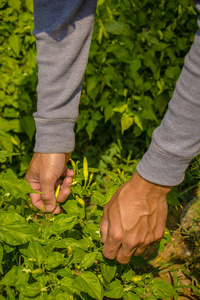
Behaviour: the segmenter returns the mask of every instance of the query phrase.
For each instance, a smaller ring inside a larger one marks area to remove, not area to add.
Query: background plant
[[[79,158],[86,154],[91,165],[113,169],[120,168],[133,172],[138,161],[148,146],[153,129],[158,126],[173,92],[175,84],[183,64],[183,58],[188,51],[197,29],[197,14],[191,0],[178,0],[171,2],[163,0],[150,1],[108,0],[109,1],[99,0],[90,54],[84,82],[80,106],[80,114],[76,128],[77,145],[74,154],[74,158]],[[23,176],[27,168],[32,154],[35,129],[32,114],[36,107],[36,94],[37,74],[35,41],[32,35],[33,23],[32,0],[2,0],[0,6],[0,53],[1,57],[0,108],[0,148],[9,152],[23,153],[23,157],[16,156],[12,165],[16,172]],[[7,168],[3,164],[1,168]]]
[[[103,296],[127,299],[167,299],[171,297],[177,298],[178,288],[154,278],[156,270],[145,271],[139,268],[145,263],[143,258],[132,258],[130,265],[122,266],[103,258],[98,226],[104,205],[110,198],[116,189],[134,172],[136,164],[148,147],[153,129],[160,123],[172,94],[186,54],[193,40],[197,27],[197,14],[191,0],[176,0],[172,2],[161,0],[151,1],[107,0],[99,0],[89,60],[84,81],[80,105],[80,114],[76,127],[76,147],[73,157],[80,160],[80,169],[77,162],[72,164],[76,174],[70,198],[63,206],[65,213],[54,217],[38,214],[30,204],[27,194],[31,189],[21,177],[25,174],[32,155],[35,128],[32,115],[36,108],[36,96],[37,74],[35,41],[32,35],[33,23],[32,0],[2,0],[0,4],[0,67],[0,150],[0,215],[0,256],[1,288],[0,299],[102,299]],[[169,204],[179,206],[181,200],[190,200],[190,192],[199,181],[199,177],[189,169],[186,175],[186,181],[182,186],[174,189],[167,199]],[[86,154],[90,166],[99,168],[87,168],[86,159],[82,164],[82,158]],[[161,244],[161,249],[169,241],[167,233]]]
[[[167,299],[178,296],[176,290],[163,280],[153,278],[153,272],[140,274],[135,268],[144,264],[144,259],[133,257],[129,265],[122,265],[104,258],[102,254],[102,245],[100,240],[99,223],[102,216],[103,207],[115,191],[124,181],[123,172],[117,175],[110,173],[111,179],[107,193],[100,193],[98,182],[93,181],[93,173],[99,170],[92,168],[88,168],[87,161],[84,157],[83,169],[79,169],[77,163],[72,162],[75,172],[75,178],[71,188],[72,192],[69,198],[62,207],[64,213],[57,216],[46,215],[36,210],[28,204],[27,192],[33,192],[25,180],[19,180],[12,171],[0,173],[0,194],[1,200],[0,223],[0,299],[83,299],[101,299],[105,297],[129,299]],[[6,157],[6,153],[1,153],[4,162]]]

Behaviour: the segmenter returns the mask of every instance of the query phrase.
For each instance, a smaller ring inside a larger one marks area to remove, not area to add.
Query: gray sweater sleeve
[[[36,38],[37,50],[37,60],[39,69],[38,76],[38,102],[37,111],[34,115],[36,126],[36,143],[34,151],[43,153],[62,152],[71,152],[74,147],[74,135],[73,128],[78,115],[78,108],[83,76],[87,62],[93,27],[96,0],[34,0],[34,13],[35,25],[34,34]],[[160,126],[154,131],[151,145],[141,161],[137,166],[138,173],[144,178],[155,183],[165,185],[177,185],[184,179],[184,173],[190,162],[200,151],[200,35],[198,31],[193,45],[185,60],[185,64],[176,86],[173,97],[169,104],[169,108]]]
[[[200,150],[200,29],[196,34],[194,42],[188,54],[185,59],[185,63],[180,76],[177,82],[173,96],[169,104],[168,110],[159,127],[154,130],[151,144],[148,150],[143,157],[141,161],[137,166],[137,171],[144,179],[157,184],[173,186],[183,182],[185,171],[192,159],[199,154]]]
[[[78,108],[82,84],[82,80],[85,70],[87,62],[93,28],[94,18],[96,7],[96,0],[34,0],[34,21],[35,25],[33,33],[36,37],[38,72],[38,84],[37,91],[38,97],[37,108],[37,112],[33,113],[36,125],[36,142],[34,150],[36,152],[46,153],[71,152],[74,148],[75,141],[73,128],[78,115]]]

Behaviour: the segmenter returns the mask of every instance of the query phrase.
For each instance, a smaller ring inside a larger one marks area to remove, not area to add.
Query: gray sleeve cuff
[[[157,147],[153,141],[152,141],[150,146],[148,150],[145,154],[142,159],[137,166],[137,171],[141,177],[153,183],[166,186],[174,186],[179,184],[183,181],[185,176],[185,172],[192,158],[188,159],[176,156],[173,156],[169,154],[164,152]]]
[[[74,130],[73,130],[75,122],[66,120],[53,120],[35,119],[36,127],[36,142],[34,150],[34,152],[45,153],[68,153],[73,151],[75,146],[75,139]]]

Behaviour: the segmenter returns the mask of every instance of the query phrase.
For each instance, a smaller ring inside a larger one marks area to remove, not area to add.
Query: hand
[[[74,174],[73,170],[69,170],[66,165],[72,153],[35,153],[30,164],[29,168],[25,177],[26,180],[36,192],[43,192],[40,194],[30,194],[30,198],[33,205],[40,210],[41,210],[44,205],[44,212],[52,212],[56,214],[60,213],[60,207],[55,205],[58,202],[64,202],[70,193],[70,185],[72,182]],[[60,192],[57,201],[55,195],[55,188],[60,184],[61,186]],[[62,176],[66,177],[63,181],[59,178]]]
[[[100,228],[102,236],[102,242],[105,243],[103,250],[103,255],[107,258],[112,259],[116,258],[118,262],[124,264],[128,263],[133,254],[137,256],[142,254],[148,245],[160,241],[164,233],[168,210],[166,199],[166,194],[173,188],[171,187],[160,186],[144,180],[136,171],[131,179],[125,183],[118,189],[109,202],[105,205],[102,219],[100,224]]]

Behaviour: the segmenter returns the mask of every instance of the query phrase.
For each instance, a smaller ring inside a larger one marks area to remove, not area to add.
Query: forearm
[[[83,78],[87,62],[93,27],[96,5],[96,1],[85,0],[63,1],[48,0],[42,1],[38,0],[34,0],[34,15],[35,25],[34,34],[36,38],[38,70],[38,86],[37,90],[38,96],[37,111],[34,115],[36,126],[36,144],[34,150],[36,152],[50,153],[57,152],[71,152],[74,148],[74,135],[73,128],[78,115],[78,108]]]
[[[154,130],[152,140],[150,147],[138,165],[137,168],[138,173],[145,179],[157,184],[166,185],[176,185],[182,182],[184,178],[184,173],[190,162],[200,151],[200,32],[198,31],[193,45],[185,59],[185,64],[176,85],[176,88],[173,96],[169,104],[168,110],[160,126]]]

